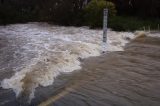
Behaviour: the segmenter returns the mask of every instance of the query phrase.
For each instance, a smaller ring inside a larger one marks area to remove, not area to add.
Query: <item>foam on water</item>
[[[99,56],[103,50],[102,44],[102,30],[90,30],[86,28],[82,27],[78,28],[72,27],[67,27],[51,26],[47,24],[43,23],[32,23],[28,24],[24,24],[10,25],[5,27],[1,27],[0,31],[0,35],[6,35],[10,45],[2,48],[7,51],[10,47],[14,48],[13,59],[11,63],[5,63],[8,64],[16,63],[17,60],[23,60],[23,62],[17,62],[17,65],[14,65],[14,69],[15,73],[11,78],[5,79],[1,82],[1,86],[6,89],[12,88],[17,96],[28,94],[30,101],[34,96],[34,91],[39,85],[44,86],[48,86],[53,84],[55,78],[61,73],[66,72],[71,72],[80,69],[80,58],[86,58],[92,56]],[[107,45],[105,50],[110,51],[122,51],[126,43],[129,43],[127,38],[134,39],[134,33],[124,32],[120,32],[108,31],[108,43],[103,45],[103,46]],[[5,67],[1,66],[0,69],[5,69]]]

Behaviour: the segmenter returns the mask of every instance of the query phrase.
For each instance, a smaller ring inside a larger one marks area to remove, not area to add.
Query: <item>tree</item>
[[[89,3],[85,8],[84,10],[85,12],[85,18],[88,25],[90,25],[90,27],[102,27],[103,13],[103,9],[107,7],[109,10],[109,16],[111,17],[116,15],[116,11],[115,6],[112,2],[107,2],[104,0],[93,0],[90,2]]]
[[[160,0],[108,0],[114,2],[116,5],[117,11],[118,9],[118,14],[121,15],[139,16],[144,18],[149,17],[160,17]]]

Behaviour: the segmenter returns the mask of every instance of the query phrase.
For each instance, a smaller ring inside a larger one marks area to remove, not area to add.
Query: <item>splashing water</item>
[[[0,62],[1,66],[0,67],[0,71],[4,70],[5,71],[14,71],[15,74],[12,77],[4,79],[1,83],[1,86],[5,89],[12,88],[16,94],[17,97],[21,95],[29,96],[29,101],[34,98],[34,94],[35,90],[38,86],[48,86],[53,84],[55,78],[61,73],[66,72],[71,72],[80,69],[80,59],[86,58],[92,56],[100,56],[102,49],[102,30],[91,30],[84,27],[77,28],[73,27],[67,27],[53,26],[43,23],[31,23],[27,24],[20,24],[5,26],[0,26],[0,35],[2,40],[7,38],[7,44],[1,47],[0,51],[4,50],[0,57],[3,62]],[[124,46],[128,41],[126,38],[134,39],[134,33],[124,32],[120,32],[108,31],[108,41],[106,51],[122,51]],[[10,55],[10,57],[5,57],[4,55]],[[10,70],[7,68],[10,67]]]

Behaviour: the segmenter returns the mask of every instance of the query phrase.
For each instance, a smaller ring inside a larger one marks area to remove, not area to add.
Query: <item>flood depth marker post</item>
[[[106,43],[107,41],[107,28],[108,14],[108,9],[106,8],[105,7],[104,11],[103,15],[104,13],[103,22],[103,42]]]
[[[108,9],[106,7],[103,12],[103,16],[104,14],[103,19],[103,49],[107,48],[105,47],[107,42],[107,30],[108,16]],[[103,50],[103,52],[105,51],[107,50]]]

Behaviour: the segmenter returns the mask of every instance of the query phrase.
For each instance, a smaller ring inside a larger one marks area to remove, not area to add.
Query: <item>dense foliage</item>
[[[84,4],[84,0],[0,0],[0,23],[8,23],[19,22],[38,21],[47,21],[54,22],[59,24],[70,25],[78,23],[79,19],[78,19],[81,14],[82,8]]]
[[[107,7],[109,10],[109,16],[112,17],[110,16],[115,16],[116,14],[116,12],[115,5],[111,2],[106,1],[108,2],[104,1],[106,0],[102,0],[96,1],[98,0],[92,0],[84,9],[85,13],[84,16],[85,14],[85,18],[87,25],[88,25],[92,27],[100,27],[102,26],[103,16],[103,9]]]
[[[144,18],[151,17],[155,17],[153,18],[157,17],[157,18],[159,17],[160,19],[160,0],[109,0],[115,3],[117,7],[118,13],[118,14],[123,15],[139,16]]]
[[[103,9],[104,7],[108,7],[110,11],[109,12],[109,16],[113,16],[109,18],[109,27],[110,27],[117,30],[131,30],[138,29],[149,24],[153,28],[159,24],[160,14],[160,0],[0,0],[0,24],[16,23],[36,21],[40,21],[51,22],[55,24],[66,25],[88,25],[94,27],[101,27],[102,25],[102,19]],[[150,18],[152,20],[149,23]],[[153,24],[152,21],[153,20],[154,20]],[[159,21],[154,21],[157,20]]]

